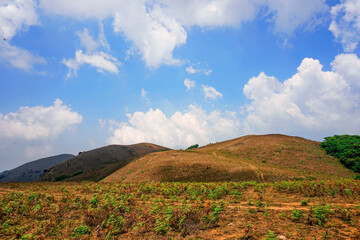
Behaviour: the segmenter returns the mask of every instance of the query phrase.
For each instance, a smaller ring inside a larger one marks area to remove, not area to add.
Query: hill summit
[[[189,150],[174,150],[149,154],[132,162],[104,179],[103,182],[117,182],[124,181],[128,182],[149,181],[189,181],[206,182],[229,181],[249,181],[251,180],[261,182],[297,179],[325,179],[354,177],[354,173],[344,167],[338,160],[331,156],[326,154],[324,150],[320,148],[320,143],[302,138],[276,134],[268,135],[250,135]]]
[[[168,148],[148,143],[138,143],[140,144],[126,145],[111,145],[89,151],[82,152],[77,156],[70,159],[52,168],[47,172],[46,172],[41,180],[45,181],[98,181],[109,175],[120,168],[121,168],[138,158],[144,156],[149,153],[165,150]]]

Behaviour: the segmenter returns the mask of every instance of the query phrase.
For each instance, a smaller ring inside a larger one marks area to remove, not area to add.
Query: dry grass
[[[252,135],[214,144],[210,144],[198,149],[187,151],[182,150],[176,151],[174,150],[149,154],[144,157],[140,158],[117,171],[103,180],[105,182],[113,182],[124,181],[128,182],[151,181],[196,181],[200,182],[235,181],[256,181],[261,182],[298,179],[325,179],[354,178],[354,173],[343,167],[339,161],[325,153],[319,146],[319,142],[312,141],[301,138],[282,135],[267,135],[259,136]]]

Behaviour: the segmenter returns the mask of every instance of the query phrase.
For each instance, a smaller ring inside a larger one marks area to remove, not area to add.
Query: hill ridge
[[[147,180],[152,181],[246,181],[251,180],[261,182],[295,179],[322,179],[348,177],[354,177],[354,173],[344,168],[338,160],[326,154],[324,150],[320,148],[320,143],[315,141],[296,136],[291,136],[280,134],[267,134],[265,135],[249,135],[216,143],[209,144],[196,149],[186,150],[174,150],[145,156],[120,169],[107,177],[102,181],[107,182],[116,182],[121,181],[134,182]]]
[[[75,156],[71,154],[60,154],[53,156],[47,157],[32,161],[21,165],[11,170],[3,171],[5,172],[0,173],[0,182],[30,182],[39,180],[43,175],[46,170]]]
[[[139,157],[145,156],[146,154],[167,149],[167,148],[154,144],[148,143],[136,143],[138,144],[124,145],[120,145],[114,144],[97,148],[87,151],[80,152],[78,155],[52,168],[42,177],[41,181],[85,181],[98,181],[131,162]]]

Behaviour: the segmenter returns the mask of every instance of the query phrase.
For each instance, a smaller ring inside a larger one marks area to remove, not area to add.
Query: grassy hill
[[[135,159],[146,155],[146,154],[167,149],[157,145],[146,143],[139,143],[141,144],[127,145],[112,145],[100,148],[85,152],[83,152],[77,156],[70,159],[52,168],[47,172],[44,175],[41,180],[44,181],[98,181],[131,162]]]
[[[14,169],[0,173],[0,182],[31,182],[39,180],[43,175],[44,171],[60,163],[73,157],[75,155],[67,154],[60,154],[62,155],[53,156],[44,158],[30,162],[22,165]]]
[[[229,181],[249,181],[251,180],[259,182],[283,180],[296,179],[329,179],[354,177],[354,173],[347,169],[336,159],[326,154],[324,150],[319,147],[320,143],[302,138],[275,134],[270,135],[251,135],[223,142],[208,145],[200,148],[187,151],[181,150],[174,150],[150,154],[144,157],[140,158],[115,172],[103,180],[105,182],[113,182],[124,181],[128,182],[151,181],[201,181],[206,182]]]

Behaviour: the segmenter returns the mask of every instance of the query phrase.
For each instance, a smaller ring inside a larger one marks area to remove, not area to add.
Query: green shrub
[[[81,226],[76,227],[73,232],[72,236],[75,237],[79,237],[86,234],[91,234],[91,230],[88,226],[84,225],[79,225]]]
[[[295,208],[294,208],[292,212],[292,219],[295,220],[299,220],[303,215],[302,211]]]
[[[325,207],[319,205],[313,210],[314,216],[318,224],[319,225],[323,225],[327,220],[326,216],[331,213],[333,212],[329,209],[332,208],[328,205]]]
[[[277,234],[276,234],[272,231],[270,229],[265,238],[265,240],[277,240],[278,238],[277,239]]]
[[[360,136],[356,135],[335,135],[332,137],[325,137],[325,139],[320,146],[325,149],[326,153],[331,155],[339,159],[342,164],[346,167],[360,174]]]
[[[186,150],[189,150],[194,149],[200,147],[198,146],[200,145],[197,144],[189,146]]]

